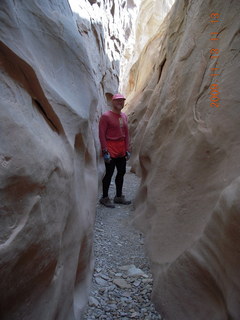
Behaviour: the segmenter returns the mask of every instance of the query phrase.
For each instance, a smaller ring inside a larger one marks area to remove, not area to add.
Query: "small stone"
[[[105,289],[103,288],[101,288],[98,290],[99,294],[103,295],[105,293]]]
[[[128,276],[135,277],[143,276],[144,277],[148,277],[141,269],[137,268],[134,265],[129,268],[127,274],[128,272]]]
[[[109,280],[109,277],[107,275],[103,274],[99,274],[98,276],[105,280]]]
[[[141,281],[139,280],[135,280],[137,281],[134,281],[133,285],[136,287],[138,287],[141,283]]]
[[[122,273],[116,273],[115,276],[118,277],[122,277]]]
[[[135,319],[139,319],[139,313],[137,312],[135,312],[131,314],[130,317]]]
[[[96,277],[95,279],[96,283],[102,286],[107,286],[108,282],[105,280],[99,277]]]
[[[123,292],[122,296],[125,297],[130,297],[131,295],[131,293],[129,292]]]
[[[131,288],[131,285],[126,282],[126,280],[119,278],[117,278],[113,280],[113,283],[117,285],[119,287],[124,289],[127,288]]]
[[[114,290],[115,288],[115,286],[113,285],[109,285],[111,286],[107,286],[105,289],[106,292],[110,292]]]
[[[145,283],[152,283],[153,281],[153,279],[143,279],[142,282]]]
[[[143,295],[146,295],[147,293],[147,289],[146,291],[145,289],[141,291],[142,296]]]
[[[132,267],[134,267],[134,265],[127,265],[119,267],[119,270],[126,271],[127,271]]]
[[[89,306],[93,307],[91,306],[98,307],[99,306],[99,302],[96,298],[92,297],[90,297],[89,300],[88,305],[89,303]]]
[[[116,310],[117,309],[117,305],[114,303],[115,304],[110,304],[107,306],[111,309],[109,310]]]

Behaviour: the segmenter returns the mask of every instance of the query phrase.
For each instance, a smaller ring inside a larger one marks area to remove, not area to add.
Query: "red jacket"
[[[110,154],[113,158],[126,156],[126,151],[130,150],[129,149],[129,136],[127,118],[126,114],[122,112],[118,114],[112,111],[107,111],[101,116],[99,124],[99,137],[101,145],[101,150],[108,150]]]

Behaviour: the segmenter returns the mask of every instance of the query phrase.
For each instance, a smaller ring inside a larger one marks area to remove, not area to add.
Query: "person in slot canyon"
[[[124,178],[126,171],[126,161],[130,158],[129,143],[129,136],[127,118],[126,114],[120,111],[124,108],[125,98],[122,94],[117,93],[112,96],[112,110],[105,112],[101,117],[99,123],[99,136],[103,157],[105,164],[106,171],[102,181],[102,198],[100,199],[100,203],[109,208],[114,208],[115,206],[110,199],[108,194],[111,181],[115,168],[117,169],[117,172],[115,180],[116,190],[116,195],[113,199],[114,203],[127,205],[131,203],[131,201],[125,199],[125,197],[122,193]]]

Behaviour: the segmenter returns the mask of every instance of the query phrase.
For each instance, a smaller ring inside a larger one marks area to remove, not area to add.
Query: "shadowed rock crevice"
[[[34,99],[32,99],[33,103],[33,105],[35,105],[38,109],[40,113],[42,113],[44,118],[49,124],[52,129],[58,132],[57,127],[55,127],[54,123],[50,120],[52,119],[49,119],[44,109],[38,100]]]
[[[51,127],[59,133],[63,134],[64,131],[59,119],[46,98],[40,84],[34,71],[30,65],[29,65],[11,50],[5,44],[0,41],[0,50],[2,62],[2,66],[8,73],[10,77],[20,84],[29,94],[32,98],[34,102],[40,109],[48,123],[51,122]]]

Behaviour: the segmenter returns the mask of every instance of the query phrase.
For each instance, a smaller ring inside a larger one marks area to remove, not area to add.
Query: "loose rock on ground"
[[[97,204],[94,245],[95,263],[92,285],[88,305],[84,315],[83,320],[105,319],[108,320],[127,320],[131,319],[152,320],[157,320],[162,319],[155,309],[150,299],[152,287],[152,277],[149,266],[149,263],[144,251],[142,234],[132,226],[131,221],[133,217],[133,204],[129,205],[118,205],[113,209]],[[127,169],[124,184],[124,192],[127,199],[134,199],[135,193],[138,187],[139,179]],[[115,189],[114,178],[110,188],[110,198],[114,197]]]

